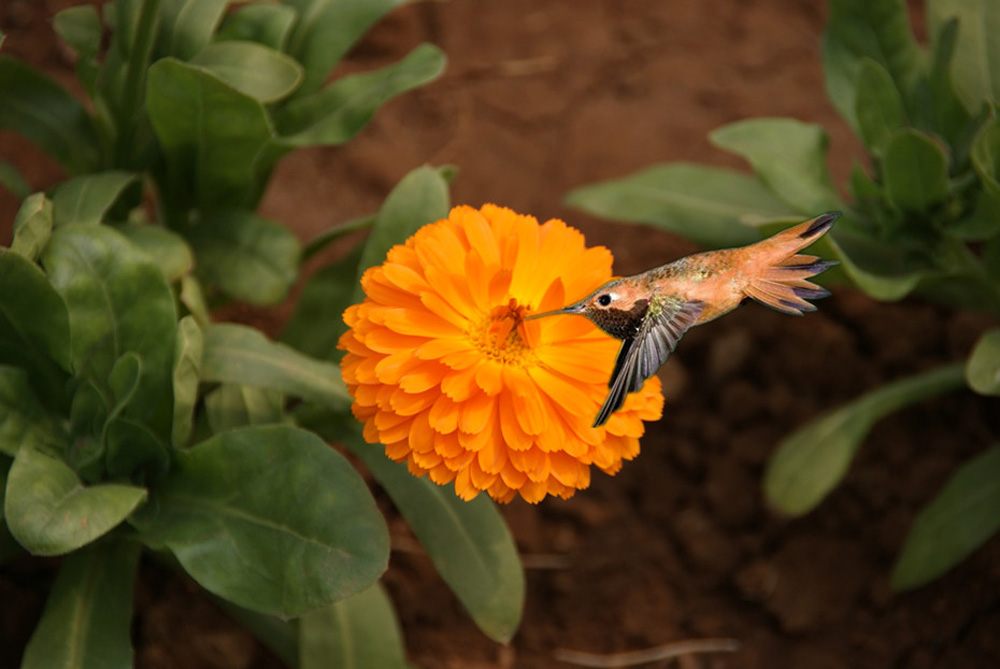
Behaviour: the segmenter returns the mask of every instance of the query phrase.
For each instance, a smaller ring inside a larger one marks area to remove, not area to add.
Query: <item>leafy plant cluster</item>
[[[920,45],[914,36],[904,0],[832,0],[822,51],[829,99],[867,147],[867,167],[855,164],[844,200],[831,180],[826,161],[828,139],[823,127],[789,118],[750,118],[712,131],[711,142],[748,160],[756,175],[683,163],[657,165],[625,178],[580,188],[569,194],[568,203],[600,216],[657,225],[713,248],[746,244],[791,222],[831,210],[844,211],[835,229],[813,248],[818,255],[839,260],[842,266],[827,274],[850,282],[876,300],[895,301],[912,294],[1000,317],[1000,68],[1000,4],[970,0],[927,0],[926,7],[928,46]],[[876,421],[905,406],[965,386],[982,395],[1000,396],[1000,328],[984,333],[965,362],[923,372],[872,391],[804,426],[781,442],[766,471],[765,490],[769,501],[789,515],[804,515],[817,506],[844,476],[854,455]],[[891,577],[895,589],[914,587],[938,577],[1000,530],[1000,446],[994,446],[964,464],[916,518]]]
[[[384,101],[438,77],[445,58],[433,45],[419,46],[401,61],[379,70],[326,82],[328,73],[372,24],[400,2],[389,0],[293,0],[228,7],[222,0],[115,0],[98,9],[86,5],[59,12],[53,23],[58,34],[77,54],[76,72],[90,104],[80,102],[55,81],[13,58],[0,57],[0,126],[24,135],[60,163],[70,177],[46,192],[32,193],[13,165],[0,164],[0,183],[22,199],[11,246],[0,250],[0,561],[24,554],[62,557],[45,611],[23,655],[23,667],[132,665],[130,627],[133,583],[144,552],[181,568],[293,666],[405,666],[401,635],[390,600],[378,582],[390,556],[387,524],[360,474],[323,439],[336,440],[354,451],[393,499],[445,579],[487,635],[507,641],[518,625],[523,597],[523,575],[512,539],[488,498],[464,504],[451,491],[414,477],[364,442],[348,411],[350,400],[333,359],[341,312],[355,297],[359,274],[422,224],[448,215],[448,171],[422,167],[403,179],[374,216],[332,228],[304,249],[288,229],[254,212],[279,158],[300,147],[336,145],[351,140]],[[282,300],[298,276],[301,259],[347,232],[366,227],[372,232],[348,257],[318,272],[281,343],[248,326],[213,322],[205,294],[267,305]]]

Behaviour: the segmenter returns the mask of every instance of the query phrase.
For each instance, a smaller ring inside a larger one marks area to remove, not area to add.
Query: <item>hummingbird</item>
[[[635,275],[611,280],[581,300],[559,309],[526,316],[525,321],[562,314],[584,316],[605,332],[622,341],[609,382],[609,392],[592,425],[600,427],[622,406],[627,395],[638,390],[662,366],[689,328],[716,319],[751,299],[788,314],[799,315],[817,308],[808,301],[830,296],[827,290],[807,280],[838,263],[797,252],[824,236],[841,212],[828,212],[747,246],[693,254]]]

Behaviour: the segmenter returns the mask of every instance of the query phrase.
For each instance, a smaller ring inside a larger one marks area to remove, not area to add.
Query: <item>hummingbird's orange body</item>
[[[529,319],[559,314],[584,315],[606,332],[623,341],[609,384],[609,394],[595,420],[594,427],[601,425],[624,404],[626,395],[637,390],[663,364],[687,329],[712,320],[732,310],[748,297],[785,313],[798,315],[816,308],[806,300],[826,297],[829,293],[807,279],[836,264],[797,252],[818,239],[830,229],[840,212],[831,212],[792,227],[764,240],[744,247],[695,254],[633,276],[612,280],[578,302],[558,310],[532,315]]]

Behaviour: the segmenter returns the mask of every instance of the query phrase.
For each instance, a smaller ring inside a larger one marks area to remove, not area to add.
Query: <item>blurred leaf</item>
[[[23,369],[0,364],[0,451],[14,457],[21,447],[63,446],[68,440],[68,436],[57,419],[46,411],[28,382],[28,375]]]
[[[817,244],[815,248],[817,254],[828,257],[820,250],[825,243],[831,248],[834,256],[840,260],[844,272],[856,286],[875,299],[890,302],[899,300],[912,292],[922,278],[919,272],[907,270],[898,266],[901,254],[872,239],[864,237],[849,229],[845,225],[841,225]],[[846,215],[842,220],[845,224],[849,219]]]
[[[118,525],[146,499],[147,493],[145,489],[128,485],[111,484],[83,486],[75,473],[60,458],[32,447],[23,447],[18,451],[8,477],[5,507],[5,517],[12,534],[27,550],[37,555],[58,555],[70,552],[93,541]]]
[[[126,413],[142,420],[154,420],[154,426],[165,435],[169,425],[170,377],[177,316],[172,292],[158,266],[119,233],[107,226],[67,226],[56,230],[42,257],[53,286],[63,296],[68,306],[72,337],[74,369],[92,368],[101,379],[107,377],[115,361],[130,350],[142,359],[144,371],[139,392]]]
[[[940,146],[930,137],[916,130],[906,129],[894,135],[887,146],[883,166],[884,181],[888,198],[902,211],[923,212],[948,198],[948,158]]]
[[[71,368],[71,351],[70,320],[65,302],[38,266],[18,253],[0,249],[0,286],[5,287],[0,292],[0,361],[22,364],[25,358],[33,358],[41,364],[49,358],[68,372]]]
[[[629,176],[586,186],[573,190],[566,198],[566,204],[603,218],[655,225],[710,248],[738,246],[758,241],[761,236],[755,229],[745,224],[749,219],[772,218],[793,213],[786,205],[776,198],[755,178],[735,171],[684,163],[674,163],[648,168]]]
[[[6,190],[19,200],[23,200],[31,194],[31,187],[24,179],[18,170],[15,166],[5,161],[0,161],[0,186]]]
[[[233,40],[250,41],[283,51],[298,14],[294,8],[286,5],[272,4],[251,4],[239,7],[227,15],[216,35],[216,40]]]
[[[783,440],[769,462],[765,476],[765,491],[769,502],[785,513],[795,516],[804,515],[817,506],[845,475],[857,449],[875,423],[885,416],[906,406],[954,390],[963,384],[962,365],[950,365],[887,384],[848,403],[801,427]]]
[[[91,58],[97,55],[100,48],[103,30],[102,24],[96,8],[92,5],[83,5],[60,10],[53,19],[53,27],[58,36],[77,53],[79,58]]]
[[[54,190],[52,198],[54,217],[54,223],[56,227],[69,224],[86,224],[95,225],[101,223],[109,209],[118,201],[128,186],[137,182],[138,174],[113,170],[76,177],[62,183]]]
[[[206,589],[242,607],[282,617],[294,617],[352,595],[371,585],[386,568],[389,550],[388,530],[366,485],[346,460],[313,434],[289,426],[266,426],[227,431],[175,455],[175,469],[153,491],[153,502],[133,518],[141,532],[139,538],[151,546],[169,548],[190,575]]]
[[[201,381],[242,384],[275,390],[337,408],[350,402],[350,397],[341,378],[339,368],[334,365],[309,358],[282,344],[269,341],[263,334],[249,327],[232,324],[215,324],[206,328]]]
[[[246,609],[235,605],[222,598],[210,595],[216,605],[228,615],[253,634],[255,638],[269,649],[290,669],[300,669],[298,665],[299,643],[299,619],[285,620]]]
[[[1000,395],[1000,329],[994,329],[987,332],[979,339],[966,362],[965,375],[968,386],[976,392],[983,395]]]
[[[116,228],[131,243],[155,262],[163,273],[168,282],[172,283],[191,272],[194,266],[194,257],[191,249],[186,240],[178,234],[159,225],[147,224],[127,224]]]
[[[303,616],[299,623],[299,669],[324,669],[328,667],[351,668],[377,667],[381,669],[407,669],[402,634],[391,600],[381,583],[377,583],[353,596]]]
[[[402,60],[376,71],[344,77],[312,94],[295,98],[275,112],[275,123],[281,136],[280,142],[288,148],[321,145],[336,145],[348,141],[367,124],[377,109],[393,97],[436,79],[444,69],[446,58],[438,48],[424,43],[416,48]]]
[[[38,257],[50,238],[53,227],[53,210],[51,201],[42,193],[35,193],[24,199],[16,215],[13,227],[14,233],[11,250],[34,262]]]
[[[983,186],[984,196],[989,198],[993,204],[1000,203],[1000,120],[994,117],[982,126],[974,139],[971,151],[971,159],[976,172]]]
[[[302,255],[302,261],[305,262],[328,247],[330,243],[350,233],[370,228],[374,225],[375,215],[369,215],[330,227],[319,234],[304,245]]]
[[[336,437],[363,461],[386,491],[424,547],[438,571],[484,633],[495,641],[506,643],[513,637],[521,618],[524,600],[524,574],[513,539],[495,505],[487,495],[482,494],[467,502],[456,496],[453,486],[439,486],[424,478],[417,478],[410,474],[405,463],[396,463],[386,456],[383,447],[365,443],[358,424],[352,421],[336,432]]]
[[[926,6],[928,33],[936,36],[946,22],[954,18],[958,18],[958,38],[955,45],[955,52],[951,62],[951,76],[955,91],[969,112],[975,114],[980,110],[984,102],[991,101],[995,103],[1000,100],[1000,22],[1000,7],[997,3],[978,0],[928,0]]]
[[[858,129],[858,121],[855,115],[857,82],[864,58],[872,59],[888,72],[905,99],[908,97],[920,74],[921,53],[911,29],[905,0],[830,0],[830,16],[824,36],[822,50],[827,92],[835,107],[853,128]]]
[[[184,317],[179,321],[175,340],[173,364],[173,420],[171,434],[172,444],[178,448],[184,447],[190,438],[193,422],[194,407],[197,402],[203,353],[203,335],[194,317],[189,315]]]
[[[234,384],[223,384],[206,394],[204,400],[207,419],[212,431],[217,434],[229,430],[244,427],[280,423],[284,421],[284,398],[282,394],[270,389]]]
[[[195,319],[199,326],[203,328],[208,326],[211,322],[211,318],[200,283],[197,278],[191,275],[187,275],[181,278],[180,283],[179,301]]]
[[[708,136],[714,145],[744,157],[752,166],[764,184],[780,199],[801,214],[813,215],[817,212],[842,209],[842,205],[834,188],[826,165],[827,135],[821,126],[784,118],[760,118],[733,123],[717,129]]]
[[[1000,453],[1000,447],[993,447],[960,467],[941,491],[916,517],[892,573],[891,585],[896,591],[918,587],[940,576],[972,553],[1000,530]]]
[[[131,667],[134,661],[130,635],[134,579],[137,573],[140,551],[139,545],[125,542],[103,542],[68,555],[62,562],[54,584],[49,594],[44,613],[25,650],[21,669],[105,669],[113,667]]]
[[[146,426],[131,419],[118,417],[108,423],[106,434],[106,469],[108,477],[113,479],[126,478],[141,481],[149,481],[166,473],[170,465],[170,454],[165,444]]]
[[[258,305],[276,304],[284,299],[297,277],[301,250],[297,237],[284,226],[244,211],[208,213],[198,225],[187,231],[188,239],[198,259],[197,273],[207,283],[219,285],[227,294],[239,300]]]
[[[874,60],[866,57],[861,60],[857,78],[857,86],[855,102],[855,115],[860,136],[871,154],[882,157],[891,138],[906,125],[906,115],[900,94],[888,72]]]
[[[190,60],[191,64],[203,67],[237,90],[262,103],[272,103],[290,95],[303,79],[303,68],[292,58],[272,48],[248,41],[224,41],[208,45]]]
[[[158,53],[162,56],[173,56],[183,60],[190,60],[210,44],[213,33],[221,20],[228,3],[226,0],[159,0],[159,36]]]
[[[306,78],[298,94],[311,94],[320,88],[335,65],[378,19],[395,7],[404,4],[408,0],[285,0],[287,4],[298,10],[299,19],[296,23],[286,51],[305,67]]]
[[[942,136],[952,148],[955,154],[953,162],[960,164],[964,163],[965,152],[962,148],[968,141],[970,116],[956,94],[951,73],[952,64],[958,33],[958,22],[954,18],[942,23],[936,33],[930,34],[932,44],[931,61],[925,86],[918,88],[918,94],[913,103],[915,123],[919,128]]]

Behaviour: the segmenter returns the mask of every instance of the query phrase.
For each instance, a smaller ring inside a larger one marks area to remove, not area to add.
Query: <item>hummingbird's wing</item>
[[[627,395],[640,389],[646,379],[652,376],[667,359],[683,335],[697,320],[704,306],[701,301],[679,302],[665,304],[646,317],[635,336],[623,340],[609,383],[610,390],[595,420],[593,427],[603,425],[614,412],[621,408]]]

